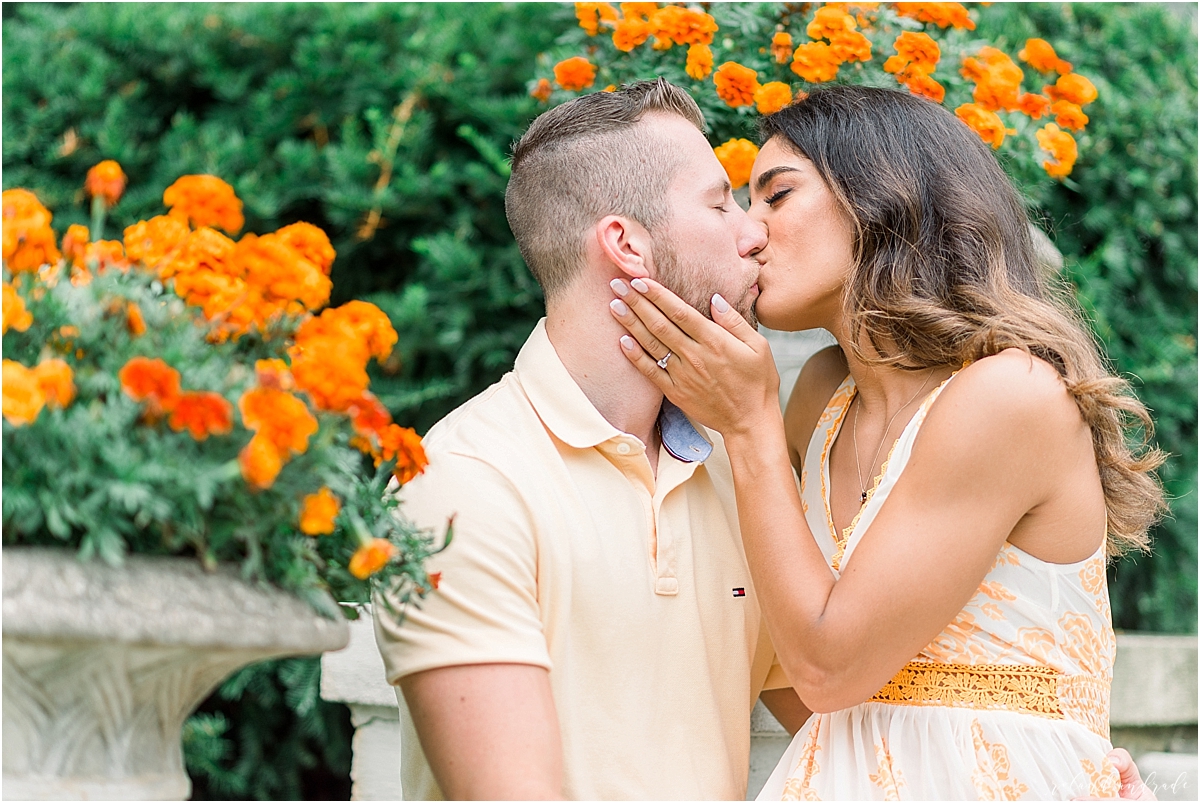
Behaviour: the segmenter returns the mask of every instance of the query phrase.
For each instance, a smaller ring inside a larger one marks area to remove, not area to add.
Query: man
[[[455,541],[431,566],[442,573],[441,587],[399,625],[378,606],[377,635],[391,682],[399,684],[408,707],[402,768],[405,797],[643,799],[741,799],[747,785],[750,709],[764,684],[780,689],[763,697],[786,724],[796,729],[808,714],[777,668],[768,685],[773,656],[742,555],[727,463],[714,433],[702,434],[619,353],[620,328],[607,310],[613,279],[657,278],[703,310],[717,291],[749,318],[757,292],[755,255],[766,235],[734,202],[727,177],[702,132],[702,114],[687,93],[661,80],[579,98],[542,114],[515,147],[505,208],[523,256],[546,292],[547,314],[519,353],[513,373],[439,422],[424,439],[430,467],[403,489],[406,514],[420,525],[441,529],[453,514]]]

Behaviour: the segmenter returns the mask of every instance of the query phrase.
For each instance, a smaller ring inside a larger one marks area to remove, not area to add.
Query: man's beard
[[[672,242],[664,236],[652,235],[653,252],[658,282],[673,292],[711,321],[711,299],[717,289],[705,283],[710,277],[717,274],[718,270],[698,260],[687,264],[681,263]],[[738,299],[726,299],[751,326],[757,329],[758,325],[754,300],[748,300],[747,287]]]

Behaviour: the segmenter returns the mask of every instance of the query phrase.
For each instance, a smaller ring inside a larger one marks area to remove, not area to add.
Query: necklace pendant
[[[868,495],[866,491],[862,491],[861,496],[861,503],[865,503]]]

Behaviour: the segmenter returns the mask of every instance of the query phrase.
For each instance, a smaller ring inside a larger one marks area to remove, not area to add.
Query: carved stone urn
[[[277,657],[341,649],[349,641],[347,623],[324,618],[293,594],[244,582],[231,566],[206,574],[195,559],[130,556],[120,569],[96,561],[81,563],[70,550],[10,546],[3,550],[3,792],[5,799],[187,799],[192,788],[182,761],[181,728],[191,711],[231,672],[249,663]]]

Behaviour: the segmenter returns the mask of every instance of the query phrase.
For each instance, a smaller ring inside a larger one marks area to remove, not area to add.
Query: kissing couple
[[[521,253],[545,292],[546,310],[505,377],[436,424],[425,437],[428,470],[399,491],[410,519],[437,528],[453,515],[455,542],[430,563],[443,576],[439,589],[401,619],[376,604],[376,637],[403,710],[402,784],[407,799],[744,799],[747,786],[751,707],[760,698],[794,737],[759,799],[886,800],[1151,798],[1129,756],[1108,741],[1109,695],[1115,649],[1104,566],[1112,556],[1145,545],[1147,529],[1163,507],[1156,450],[1128,446],[1127,432],[1150,419],[1125,382],[1109,373],[1094,339],[1036,257],[1026,213],[989,147],[943,107],[901,91],[830,85],[764,119],[745,212],[703,133],[702,113],[686,92],[660,79],[581,97],[541,114],[514,147],[505,209]],[[783,411],[777,373],[758,321],[776,330],[828,329],[838,343],[808,360]]]

